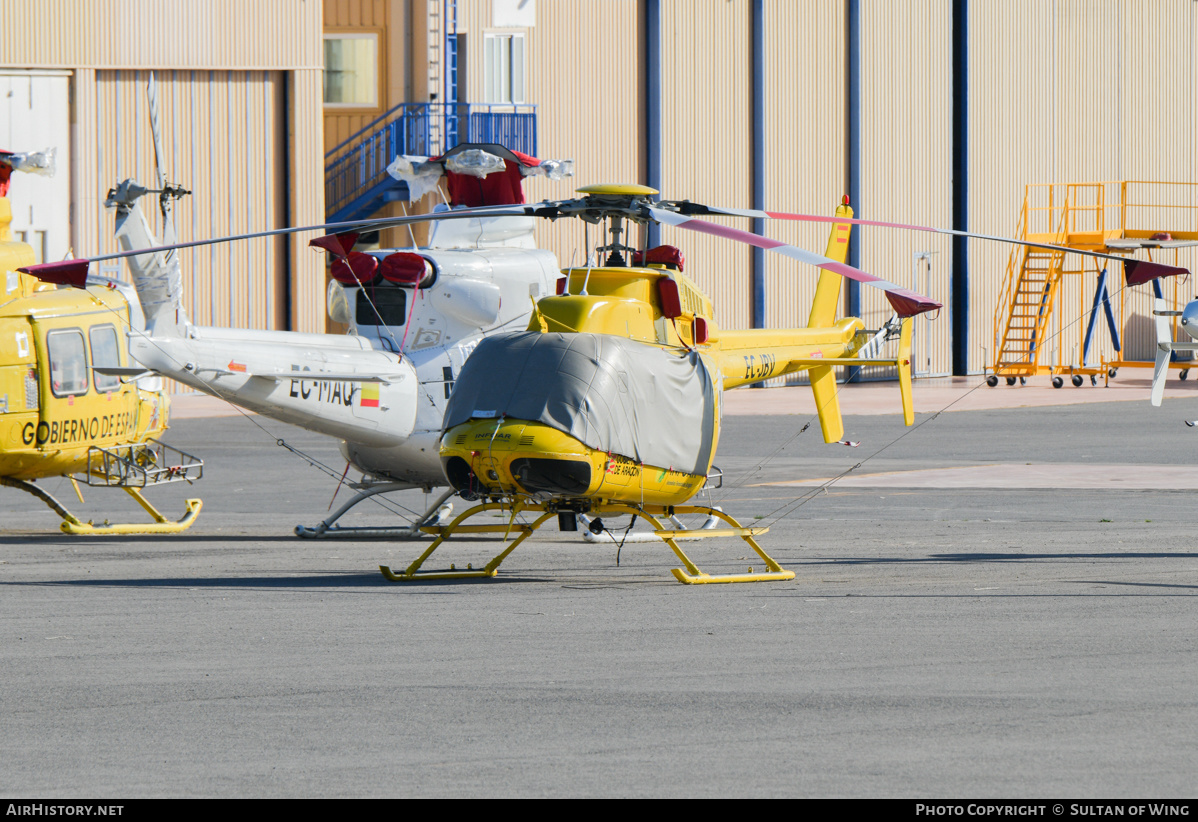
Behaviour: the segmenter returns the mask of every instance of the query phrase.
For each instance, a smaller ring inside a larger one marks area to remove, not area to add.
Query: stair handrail
[[[388,123],[397,117],[397,112],[402,112],[402,116],[406,116],[412,108],[433,106],[438,104],[428,103],[421,103],[401,102],[356,132],[325,154],[326,162],[351,143],[360,143],[362,136],[375,131],[381,130],[379,123]]]
[[[1002,328],[1003,340],[1008,332],[1010,321],[1009,310],[1018,277],[1016,259],[1019,254],[1027,249],[1022,246],[1013,246],[1009,252],[1004,280],[995,309],[992,327],[995,331],[994,365],[996,369],[1001,359],[1002,351],[1002,341],[998,336],[998,330]],[[1028,225],[1030,185],[1025,185],[1025,195],[1016,224],[1016,232],[1019,239],[1026,240],[1028,235]]]
[[[1066,188],[1066,197],[1061,209],[1061,214],[1057,228],[1053,233],[1053,240],[1055,245],[1065,245],[1068,239],[1069,227],[1069,221],[1074,210],[1071,200],[1072,194],[1068,185]]]

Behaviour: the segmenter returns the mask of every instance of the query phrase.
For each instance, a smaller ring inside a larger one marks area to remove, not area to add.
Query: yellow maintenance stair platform
[[[987,383],[994,387],[1004,377],[1009,386],[1033,376],[1050,375],[1054,386],[1061,388],[1067,375],[1079,387],[1087,375],[1093,383],[1112,376],[1120,367],[1153,367],[1151,355],[1144,361],[1124,356],[1130,320],[1137,315],[1150,316],[1153,296],[1178,301],[1180,283],[1155,281],[1131,290],[1123,286],[1122,271],[1108,260],[1032,246],[1015,246],[1009,256],[994,314],[995,339]],[[1020,240],[1078,250],[1131,256],[1192,267],[1198,242],[1198,184],[1139,181],[1027,185],[1016,232]],[[1109,338],[1098,345],[1099,318],[1104,319]],[[1189,363],[1173,363],[1185,376]]]

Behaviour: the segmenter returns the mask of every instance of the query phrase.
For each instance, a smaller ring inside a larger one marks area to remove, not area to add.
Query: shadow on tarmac
[[[365,573],[355,571],[298,576],[208,577],[141,579],[77,579],[26,581],[0,581],[0,587],[75,587],[98,588],[227,589],[263,588],[268,589],[313,589],[382,588],[420,590],[492,583],[538,583],[553,582],[550,578],[523,576],[502,576],[490,578],[431,579],[402,583],[388,582],[379,572]]]
[[[1115,559],[1198,559],[1198,552],[1128,552],[1028,554],[1018,553],[936,554],[919,557],[853,557],[803,561],[802,565],[882,565],[920,563],[969,562],[1008,562]]]

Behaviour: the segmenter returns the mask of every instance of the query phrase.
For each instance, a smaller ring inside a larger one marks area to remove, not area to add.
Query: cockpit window
[[[50,362],[50,378],[52,394],[57,397],[76,396],[88,393],[88,368],[83,333],[77,329],[51,331],[47,336],[47,344]]]
[[[403,326],[406,321],[406,308],[407,294],[404,289],[393,287],[365,287],[358,291],[356,305],[355,319],[358,326]]]
[[[115,327],[111,325],[94,326],[89,331],[93,366],[106,367],[120,367],[119,348],[119,343]],[[110,392],[120,388],[120,380],[119,376],[104,375],[93,371],[93,379],[95,387],[98,392]]]

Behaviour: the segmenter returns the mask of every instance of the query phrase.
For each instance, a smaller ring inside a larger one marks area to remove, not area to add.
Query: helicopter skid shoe
[[[436,535],[434,542],[405,570],[397,573],[389,566],[379,565],[380,571],[387,580],[393,582],[494,577],[499,566],[515,548],[556,513],[545,512],[532,524],[514,523],[515,516],[525,510],[544,510],[542,506],[517,506],[513,508],[499,503],[484,503],[471,508],[456,517],[448,526],[422,526],[420,530],[426,533]],[[503,551],[492,559],[482,568],[476,569],[469,565],[464,569],[458,569],[452,564],[448,570],[424,571],[419,570],[426,560],[455,533],[460,534],[502,534],[505,540],[512,534],[519,534]],[[505,523],[486,525],[463,525],[466,520],[476,515],[489,511],[511,512],[511,519]]]
[[[109,524],[95,525],[91,522],[83,523],[73,516],[63,522],[61,528],[63,532],[76,535],[121,535],[144,534],[165,534],[180,533],[191,526],[202,509],[202,501],[198,499],[186,499],[186,512],[178,521],[171,521],[163,515],[134,488],[127,487],[123,489],[138,502],[154,519],[155,523],[139,524]]]
[[[299,524],[295,528],[296,537],[312,539],[353,538],[419,539],[425,537],[424,527],[443,523],[452,512],[452,504],[446,501],[456,493],[452,488],[445,492],[412,525],[394,526],[341,526],[335,524],[344,514],[363,501],[379,494],[412,489],[413,485],[409,483],[386,483],[372,486],[360,491],[328,518],[313,528]]]
[[[687,584],[730,583],[792,580],[796,577],[794,572],[780,569],[776,572],[767,572],[736,574],[712,575],[701,572],[697,575],[692,575],[679,568],[675,568],[670,570],[678,581]]]
[[[379,565],[380,571],[387,580],[393,582],[408,582],[412,581],[493,577],[497,575],[497,570],[478,569],[454,570],[452,565],[450,570],[444,571],[414,572],[410,574],[405,571],[398,573],[394,572],[389,566]]]
[[[57,514],[64,519],[60,527],[64,533],[75,535],[115,535],[179,533],[191,526],[202,509],[202,501],[198,499],[186,499],[186,512],[178,521],[172,521],[163,516],[136,488],[124,487],[125,491],[131,496],[154,518],[155,522],[142,524],[111,524],[106,521],[100,525],[80,520],[48,492],[27,481],[0,477],[0,484],[22,490],[40,499]]]

